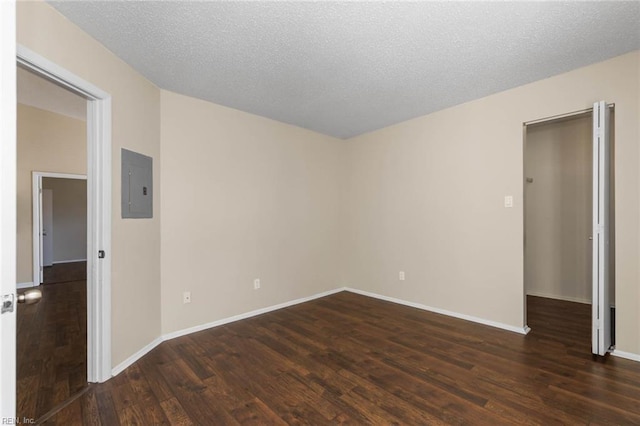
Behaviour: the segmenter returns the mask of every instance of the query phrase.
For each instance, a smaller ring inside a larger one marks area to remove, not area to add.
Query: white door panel
[[[609,299],[609,215],[610,171],[610,111],[605,101],[594,102],[593,117],[593,253],[592,258],[593,262],[592,283],[593,288],[592,309],[592,353],[599,355],[605,355],[611,347],[611,313]]]
[[[49,189],[42,189],[42,212],[41,210],[42,217],[41,240],[42,250],[42,266],[46,267],[48,266],[52,266],[53,262],[53,191]]]
[[[15,304],[16,280],[16,132],[16,27],[15,23],[16,9],[15,1],[0,1],[0,149],[0,298],[13,299]],[[0,419],[13,419],[16,413],[16,312],[15,308],[0,314]]]

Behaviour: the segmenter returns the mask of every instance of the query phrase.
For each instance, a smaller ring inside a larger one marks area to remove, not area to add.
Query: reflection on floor
[[[41,301],[33,305],[18,305],[17,318],[17,414],[18,418],[36,419],[87,386],[86,372],[86,280],[39,286],[43,293]]]
[[[86,267],[86,261],[82,261],[80,262],[75,262],[55,264],[52,266],[43,268],[43,284],[49,284],[76,281],[86,280],[86,276],[87,272]]]

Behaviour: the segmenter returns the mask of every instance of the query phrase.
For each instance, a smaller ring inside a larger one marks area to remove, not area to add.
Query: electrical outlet
[[[400,271],[399,274],[399,279],[400,281],[404,281],[405,279],[405,273],[404,271]]]
[[[261,288],[261,284],[260,279],[254,279],[254,290],[257,290]]]
[[[187,291],[185,292],[183,292],[183,303],[186,304],[191,303],[191,293]]]

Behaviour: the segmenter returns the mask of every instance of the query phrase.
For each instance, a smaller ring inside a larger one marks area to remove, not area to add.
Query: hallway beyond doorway
[[[43,271],[43,278],[44,276],[43,284],[47,284],[64,283],[74,281],[86,281],[86,261],[82,261],[80,262],[74,262],[54,264],[53,266],[45,267]]]

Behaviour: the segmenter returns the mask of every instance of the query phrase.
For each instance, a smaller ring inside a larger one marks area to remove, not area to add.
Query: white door
[[[53,191],[49,189],[42,189],[41,218],[42,224],[40,236],[40,240],[42,253],[41,260],[41,265],[44,267],[53,265]],[[41,278],[41,283],[42,282],[42,275]]]
[[[16,179],[16,44],[15,1],[0,1],[0,150],[0,306],[5,308],[5,302],[15,302],[16,282]],[[15,309],[2,309],[0,316],[0,419],[9,420],[15,416],[16,368],[16,314]]]
[[[592,354],[604,355],[609,351],[611,344],[611,313],[609,299],[609,205],[610,181],[610,111],[605,101],[594,103],[593,114],[593,246],[592,257],[593,261],[592,284],[593,288],[592,307]]]

